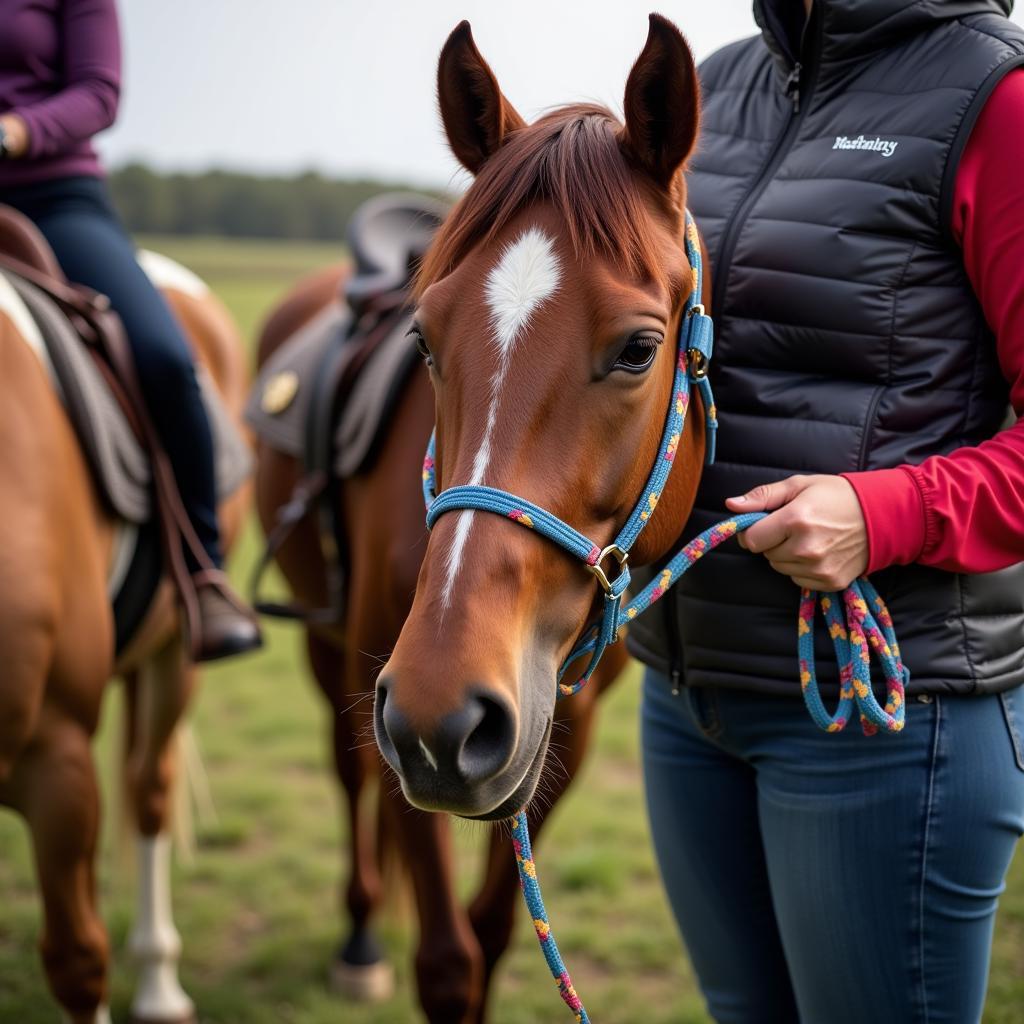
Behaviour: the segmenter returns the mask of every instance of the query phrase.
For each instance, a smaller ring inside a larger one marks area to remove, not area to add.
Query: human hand
[[[748,550],[765,555],[775,570],[792,578],[797,585],[815,590],[834,591],[843,589],[866,570],[868,559],[867,533],[862,511],[854,489],[845,478],[834,475],[796,475],[778,482],[761,485],[741,496],[727,499],[726,505],[733,512],[772,512],[738,537],[739,543]]]
[[[19,115],[9,113],[0,115],[0,125],[4,130],[4,149],[8,158],[18,158],[24,156],[28,148],[28,129],[25,121]]]

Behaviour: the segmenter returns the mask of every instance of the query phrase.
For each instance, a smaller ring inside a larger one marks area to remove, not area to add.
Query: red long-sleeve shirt
[[[867,526],[870,572],[892,565],[916,562],[952,571],[987,572],[1024,560],[1024,69],[1009,73],[986,102],[963,152],[955,180],[952,231],[962,248],[965,269],[995,338],[1000,366],[1010,386],[1010,401],[1019,419],[1016,424],[977,446],[964,447],[944,456],[934,456],[917,465],[843,475],[855,489]]]

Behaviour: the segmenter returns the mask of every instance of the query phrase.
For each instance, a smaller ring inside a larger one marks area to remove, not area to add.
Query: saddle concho
[[[278,415],[289,407],[297,394],[299,387],[299,378],[296,372],[289,370],[285,370],[271,376],[263,387],[260,404],[263,411],[270,415]]]

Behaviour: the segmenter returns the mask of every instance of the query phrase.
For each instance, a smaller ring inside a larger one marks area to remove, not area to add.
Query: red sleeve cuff
[[[867,572],[871,573],[895,564],[910,564],[921,556],[926,540],[926,511],[923,497],[909,468],[900,468],[841,474],[852,486],[860,503],[866,526],[869,552]]]

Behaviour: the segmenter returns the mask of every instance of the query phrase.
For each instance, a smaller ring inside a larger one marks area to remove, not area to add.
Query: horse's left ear
[[[438,99],[443,123],[453,154],[467,170],[475,175],[485,162],[503,143],[511,132],[525,126],[525,122],[503,95],[494,74],[476,47],[468,21],[463,21],[452,31],[441,52],[438,68]]]
[[[624,148],[663,189],[668,187],[695,144],[699,120],[699,88],[695,64],[689,46],[675,25],[660,15],[651,13],[647,41],[627,80],[624,103],[625,115]]]

